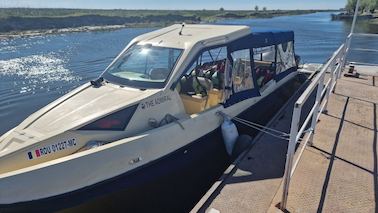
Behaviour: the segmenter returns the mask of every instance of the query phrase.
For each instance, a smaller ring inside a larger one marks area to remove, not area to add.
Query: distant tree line
[[[259,7],[257,4],[254,8],[254,9],[257,13],[259,11]],[[219,11],[225,11],[224,7],[220,7]],[[265,13],[267,11],[267,7],[263,7],[263,9],[262,9]],[[204,8],[203,10],[205,10]]]
[[[176,23],[180,22],[197,23],[201,21],[201,18],[195,15],[191,16],[187,16],[170,14],[164,15],[156,15],[136,16],[124,17],[112,16],[90,15],[77,16],[57,17],[9,17],[2,19],[0,17],[0,33],[3,32],[17,31],[49,29],[64,28],[72,28],[84,26],[97,26],[116,25],[148,23]]]
[[[259,11],[259,7],[257,4],[254,8],[254,9],[256,12]],[[263,7],[262,9],[265,13],[267,11],[267,7]]]
[[[359,10],[362,12],[369,12],[374,13],[375,10],[378,9],[378,0],[361,0]],[[351,13],[353,13],[357,3],[357,0],[348,0],[346,7],[346,10]]]

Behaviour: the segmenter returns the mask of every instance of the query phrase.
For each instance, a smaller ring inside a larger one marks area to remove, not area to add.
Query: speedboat
[[[296,56],[294,50],[294,33],[290,31],[255,31],[247,26],[225,25],[184,25],[177,24],[165,28],[141,35],[133,39],[97,79],[81,86],[53,102],[31,115],[16,127],[0,137],[0,210],[55,210],[101,195],[141,184],[159,173],[169,172],[169,168],[182,166],[183,161],[193,160],[183,157],[190,153],[191,159],[207,150],[202,147],[209,142],[214,134],[218,134],[223,121],[218,112],[232,117],[242,115],[247,112],[258,115],[259,111],[255,107],[298,74]]]

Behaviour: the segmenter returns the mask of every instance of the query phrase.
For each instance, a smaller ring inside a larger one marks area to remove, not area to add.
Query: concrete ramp
[[[374,76],[361,76],[358,78],[342,77],[337,83],[335,92],[330,96],[327,114],[322,114],[316,128],[313,146],[306,147],[292,178],[290,186],[287,207],[287,212],[377,212],[378,192],[377,121],[378,88]],[[286,158],[287,141],[278,139],[262,133],[256,140],[255,146],[244,155],[239,158],[226,172],[222,179],[217,182],[191,212],[281,212],[276,206],[281,202],[282,192],[282,180]],[[270,123],[270,127],[287,132],[289,131],[293,104],[292,100]]]
[[[287,147],[288,141],[265,134],[259,134],[254,138],[255,144],[251,149],[239,157],[228,169],[219,181],[214,184],[213,186],[191,212],[252,212],[265,212],[270,206],[275,195],[281,183],[284,172]],[[286,104],[269,123],[268,127],[285,132],[290,132],[291,117],[294,103],[304,90],[308,82],[294,94]]]

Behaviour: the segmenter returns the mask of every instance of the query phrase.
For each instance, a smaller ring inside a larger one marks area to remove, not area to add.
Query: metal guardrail
[[[350,46],[352,34],[347,37],[346,43],[342,44],[323,67],[308,87],[298,99],[295,104],[292,118],[289,143],[287,153],[284,178],[284,186],[281,204],[281,211],[286,209],[287,200],[291,178],[297,166],[301,156],[307,144],[312,145],[313,136],[315,132],[316,125],[321,113],[327,110],[327,107],[330,94],[334,89],[337,81],[341,76],[342,71],[345,66],[347,54]],[[302,108],[306,102],[313,93],[316,88],[316,98],[313,106],[301,126],[300,124]],[[294,160],[295,150],[297,143],[301,142],[302,146],[297,158]],[[326,74],[329,73],[330,75],[326,83],[325,82]],[[308,131],[304,131],[309,124],[311,125]],[[305,132],[307,133],[303,139],[301,137]],[[311,124],[309,123],[311,119]]]
[[[280,209],[284,211],[286,208],[291,178],[296,168],[302,154],[308,143],[312,145],[313,138],[315,131],[316,125],[321,113],[327,110],[327,106],[330,94],[334,89],[337,81],[341,76],[342,71],[344,70],[348,53],[354,50],[368,52],[375,52],[378,51],[369,47],[364,49],[351,49],[351,45],[352,37],[378,37],[378,35],[370,34],[354,33],[354,31],[358,15],[360,0],[357,0],[350,34],[348,36],[345,43],[341,45],[324,66],[309,86],[299,98],[295,104],[292,118],[289,143],[287,153],[284,178],[284,185]],[[299,126],[303,106],[315,89],[317,89],[315,102],[313,106],[305,119],[303,125]],[[303,142],[302,147],[295,162],[293,163],[294,159],[295,149],[298,142]],[[300,141],[302,135],[311,119],[311,125],[308,132],[303,140]],[[324,82],[327,71],[330,73],[330,77],[325,85]],[[372,64],[353,62],[364,65],[374,65]]]
[[[351,49],[351,42],[353,37],[371,37],[378,38],[378,34],[369,34],[353,33],[353,31],[348,36],[344,44],[343,44],[334,52],[332,56],[323,67],[308,87],[297,100],[294,106],[291,125],[289,145],[288,146],[284,178],[284,185],[280,209],[285,210],[286,208],[291,178],[305,149],[307,144],[312,145],[313,138],[315,131],[317,122],[322,112],[326,112],[330,94],[334,91],[337,81],[341,76],[346,64],[348,53],[349,53],[356,49]],[[311,96],[315,90],[316,88],[316,98],[314,104],[304,120],[303,124],[300,125],[302,110],[302,108],[306,102]],[[348,62],[352,65],[378,66],[376,62],[372,63],[356,62]],[[302,143],[302,146],[294,162],[294,156],[297,143]],[[373,50],[378,52],[378,49],[357,49],[357,51],[371,52]],[[330,73],[327,81],[325,83],[326,74]],[[301,138],[304,133],[308,133],[302,138]]]
[[[336,85],[337,81],[341,76],[341,74],[345,67],[348,54],[354,51],[361,51],[369,53],[374,53],[378,52],[378,48],[374,49],[372,47],[364,48],[351,48],[351,42],[353,37],[367,37],[376,39],[378,38],[378,34],[354,33],[354,30],[357,18],[358,10],[360,4],[360,0],[357,0],[351,31],[344,44],[342,44],[322,68],[313,81],[298,99],[295,104],[292,118],[289,143],[287,153],[284,178],[282,199],[280,205],[280,209],[284,211],[286,208],[291,178],[303,153],[304,150],[308,144],[312,145],[312,144],[317,122],[322,112],[326,112],[329,98]],[[303,124],[300,127],[302,108],[306,102],[313,93],[316,88],[316,97],[315,102],[307,116],[304,120]],[[349,64],[371,66],[378,66],[376,61],[372,63],[358,62],[349,62]],[[297,143],[302,143],[302,146],[294,162],[294,156]],[[328,72],[330,75],[326,83],[324,83],[326,75]],[[310,125],[309,129],[306,131],[304,130]],[[302,138],[301,138],[304,133],[308,133]]]
[[[354,50],[368,52],[378,52],[378,49],[363,49],[359,48],[351,49],[351,41],[353,37],[371,37],[378,38],[378,34],[369,34],[353,33],[353,30],[348,36],[344,44],[343,44],[334,52],[332,56],[322,68],[312,82],[295,103],[294,108],[291,125],[289,145],[288,146],[284,178],[284,185],[281,204],[280,206],[281,210],[285,210],[286,208],[291,178],[304,151],[307,145],[307,144],[312,145],[313,138],[315,131],[317,122],[322,112],[326,112],[330,94],[335,88],[337,81],[340,77],[345,67],[348,54],[349,53]],[[315,102],[301,126],[300,125],[302,108],[306,102],[311,96],[315,90],[316,88],[316,97]],[[352,62],[348,64],[373,66],[377,66],[378,64],[374,63]],[[295,161],[294,160],[295,150],[297,143],[302,143],[302,146]],[[329,73],[329,77],[325,84],[326,73]],[[306,129],[309,124],[311,125],[306,132]],[[302,139],[301,136],[305,133],[307,133]]]

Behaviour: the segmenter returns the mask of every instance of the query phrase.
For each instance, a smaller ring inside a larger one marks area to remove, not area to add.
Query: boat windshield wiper
[[[142,87],[138,87],[126,84],[122,84],[112,81],[111,81],[107,79],[102,78],[104,77],[100,77],[100,78],[94,81],[91,81],[91,83],[92,85],[96,87],[94,84],[92,84],[92,82],[96,84],[95,82],[99,81],[101,79],[103,80],[99,82],[100,85],[98,86],[102,86],[103,85],[102,82],[103,81],[107,82],[105,83],[110,83],[116,85],[117,85],[121,88],[127,87],[142,90],[140,91],[144,91],[148,89],[149,88]]]

